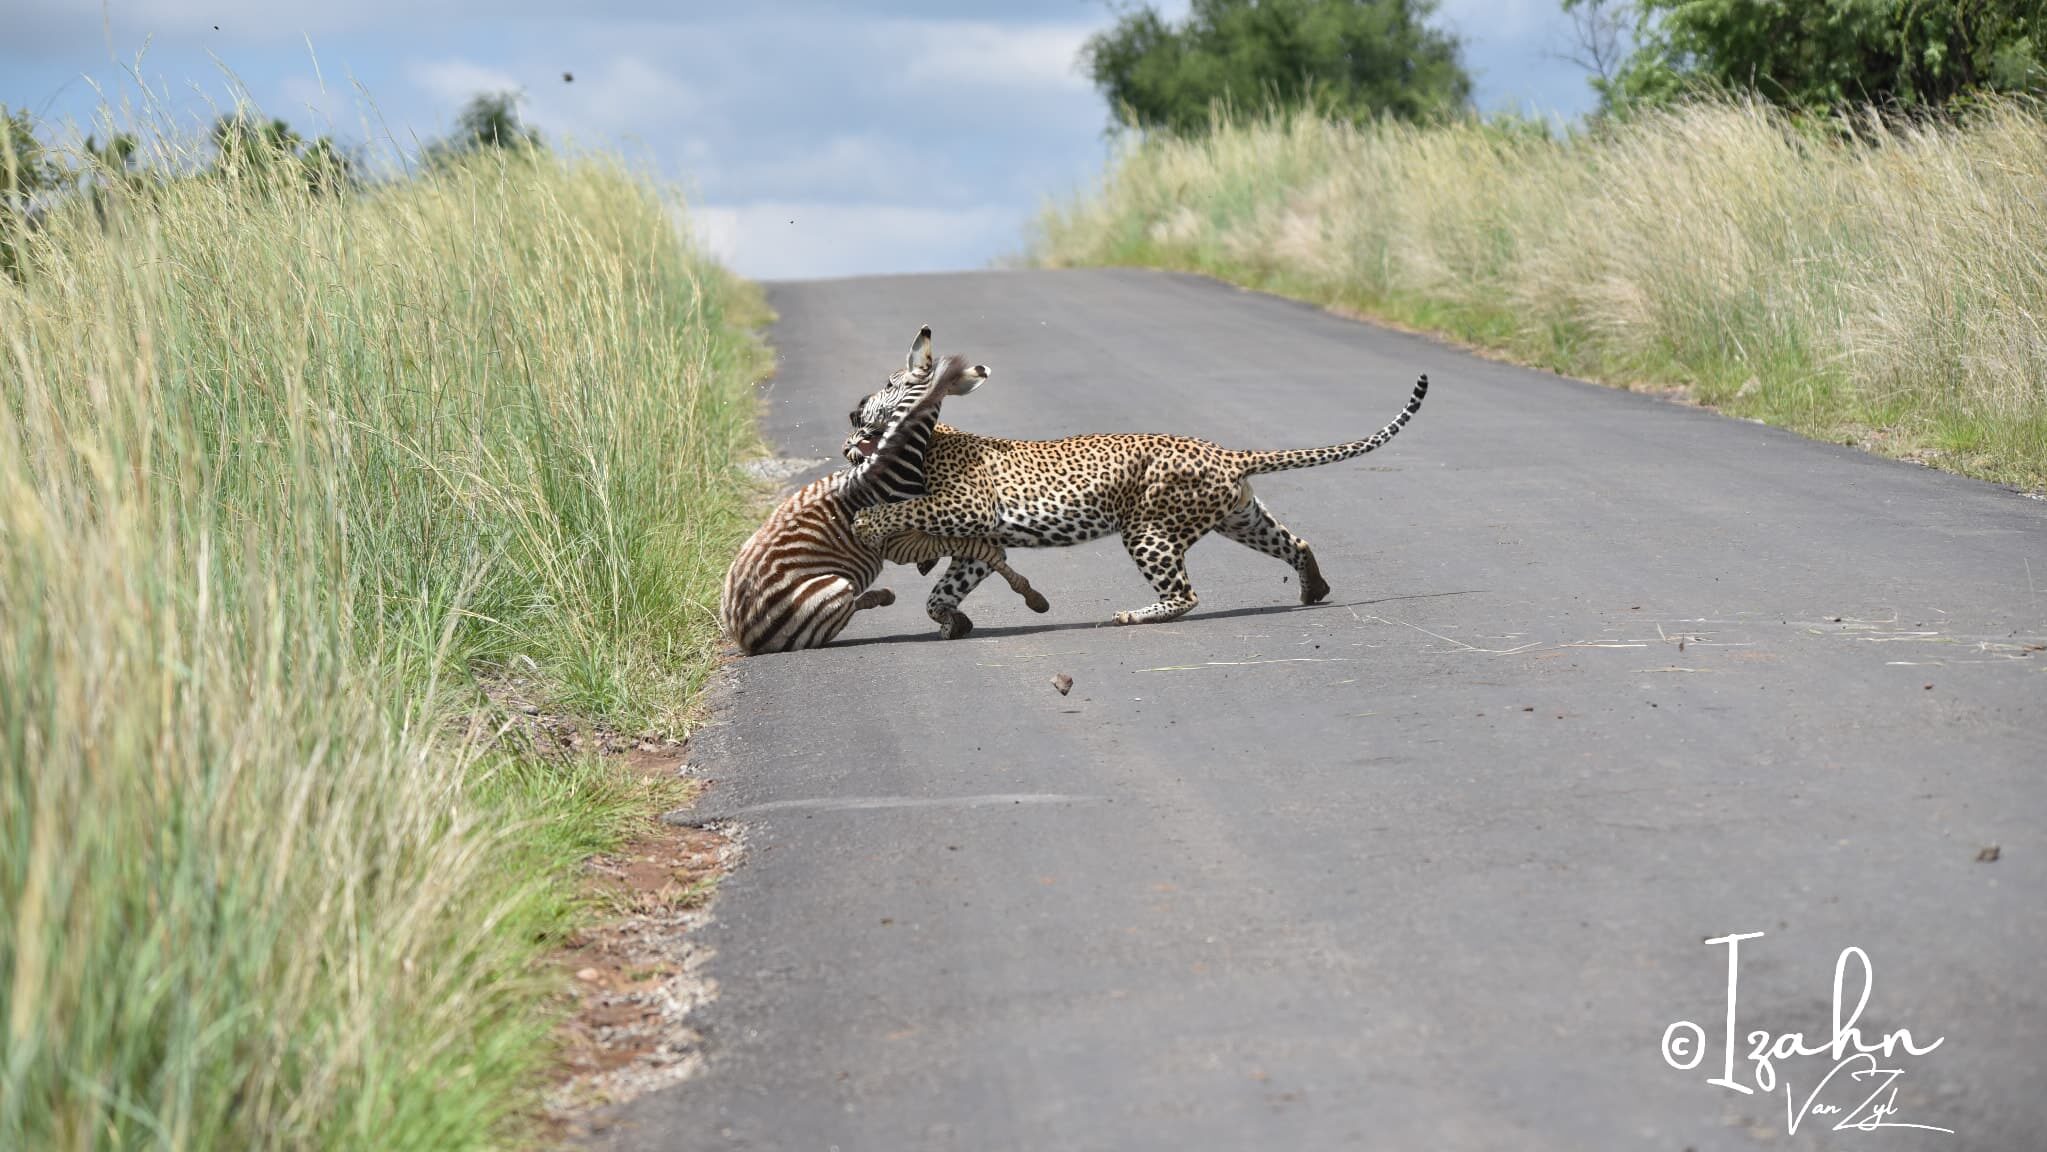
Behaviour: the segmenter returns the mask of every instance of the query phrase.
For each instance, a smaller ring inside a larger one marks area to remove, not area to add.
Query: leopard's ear
[[[929,325],[921,326],[906,358],[906,369],[913,377],[922,378],[928,375],[934,368],[934,358],[932,338],[932,331]]]
[[[949,387],[949,395],[965,395],[977,389],[991,374],[986,365],[974,365],[963,370]]]

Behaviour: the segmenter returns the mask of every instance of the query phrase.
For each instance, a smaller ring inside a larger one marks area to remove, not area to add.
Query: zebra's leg
[[[896,599],[896,594],[891,589],[875,589],[862,594],[854,601],[853,612],[892,605]]]
[[[1034,589],[1026,578],[1009,566],[1003,548],[988,541],[976,541],[971,550],[954,554],[944,577],[934,589],[927,603],[927,611],[946,633],[948,638],[959,638],[971,631],[971,621],[958,607],[959,602],[984,580],[991,571],[1002,575],[1011,590],[1021,597],[1033,612],[1042,613],[1049,611],[1049,601]]]
[[[1319,566],[1309,545],[1274,518],[1259,499],[1251,497],[1217,524],[1215,532],[1248,547],[1283,560],[1296,570],[1301,583],[1300,602],[1305,605],[1319,603],[1332,591],[1319,570]],[[1245,494],[1249,496],[1247,484]]]
[[[1033,612],[1042,614],[1049,611],[1049,601],[1032,587],[1027,579],[1008,565],[1005,560],[997,560],[992,566],[995,572],[1002,576],[1013,592],[1022,597],[1027,605]]]
[[[927,599],[927,615],[938,624],[945,639],[959,639],[969,634],[973,626],[971,619],[958,609],[960,602],[994,571],[993,566],[983,561],[954,555]]]

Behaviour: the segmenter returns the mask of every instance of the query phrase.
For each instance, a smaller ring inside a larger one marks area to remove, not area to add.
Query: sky
[[[1047,200],[1072,198],[1098,179],[1110,154],[1107,107],[1074,62],[1083,41],[1115,19],[1103,0],[725,0],[410,0],[0,0],[0,103],[52,120],[88,124],[99,107],[143,102],[193,131],[235,103],[237,89],[308,137],[324,133],[411,150],[446,131],[458,109],[478,91],[519,89],[524,117],[551,141],[615,149],[683,190],[699,238],[743,275],[766,280],[978,268],[1025,249],[1028,224]],[[1445,0],[1435,21],[1460,36],[1480,107],[1573,118],[1594,104],[1582,70],[1558,57],[1570,47],[1570,26],[1555,0]],[[1185,12],[1185,0],[1157,5],[1171,17]]]

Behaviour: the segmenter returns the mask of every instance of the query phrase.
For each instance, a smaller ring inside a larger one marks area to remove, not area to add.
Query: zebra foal
[[[868,451],[862,463],[818,479],[787,498],[740,549],[725,577],[720,606],[720,623],[727,637],[746,655],[823,647],[839,634],[857,611],[894,603],[892,590],[869,590],[886,562],[927,563],[948,555],[982,562],[1002,575],[1036,612],[1048,609],[1044,598],[1007,565],[1003,547],[986,540],[934,538],[915,533],[899,535],[878,547],[862,542],[853,531],[853,517],[859,510],[925,494],[923,461],[944,397],[972,392],[988,377],[988,369],[952,355],[934,365],[929,326],[920,330],[903,371],[891,375],[889,389],[898,393],[887,417],[863,444]]]

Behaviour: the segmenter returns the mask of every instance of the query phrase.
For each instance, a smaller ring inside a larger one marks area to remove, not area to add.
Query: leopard
[[[1120,533],[1126,552],[1159,598],[1150,606],[1113,613],[1116,625],[1154,624],[1179,619],[1199,604],[1184,562],[1189,547],[1211,532],[1283,561],[1296,572],[1302,605],[1318,604],[1331,593],[1310,545],[1278,520],[1251,488],[1250,476],[1351,460],[1384,446],[1417,414],[1429,389],[1428,375],[1421,373],[1403,410],[1372,436],[1326,447],[1246,452],[1189,436],[1143,433],[1084,434],[1053,440],[1026,440],[981,436],[939,422],[924,455],[926,495],[859,511],[855,519],[855,535],[883,551],[901,534],[973,538],[1009,547],[1065,547]],[[955,555],[927,598],[926,611],[948,639],[968,634],[958,621],[959,604],[993,569],[970,557]],[[853,427],[841,450],[857,466],[884,408],[871,396],[848,413]],[[927,575],[937,559],[917,565]]]

